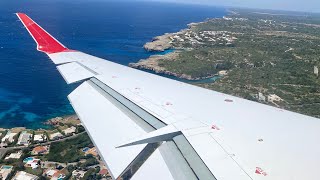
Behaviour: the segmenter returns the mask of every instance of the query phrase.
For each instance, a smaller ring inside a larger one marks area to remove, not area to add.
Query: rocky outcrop
[[[141,69],[145,69],[152,70],[158,73],[162,73],[166,71],[163,67],[159,66],[159,62],[162,61],[173,61],[177,56],[179,52],[175,52],[164,55],[156,55],[150,56],[150,57],[146,59],[142,59],[140,60],[136,63],[130,63],[129,66],[132,67]]]
[[[172,40],[171,36],[173,35],[171,34],[165,34],[165,35],[154,37],[156,38],[153,38],[152,42],[149,42],[144,45],[144,48],[148,51],[158,51],[160,52],[165,50],[168,49],[172,48],[171,42]]]
[[[193,77],[189,75],[172,72],[159,65],[159,62],[164,61],[174,61],[181,51],[178,51],[178,50],[168,54],[162,55],[157,55],[151,56],[147,59],[143,59],[136,63],[130,63],[129,66],[134,68],[141,69],[145,69],[153,71],[156,73],[161,73],[163,74],[175,76],[179,78],[190,80],[199,80],[204,79],[209,77],[201,78],[193,78]],[[175,36],[185,34],[189,29],[193,28],[199,24],[200,23],[192,23],[188,24],[188,29],[183,29],[180,31],[176,33],[167,33],[161,36],[154,37],[152,41],[153,42],[149,42],[144,45],[144,49],[148,51],[153,51],[162,52],[168,49],[188,49],[181,47],[181,48],[173,46],[172,41],[173,41]]]
[[[147,60],[143,60],[149,63],[148,64],[142,63],[144,62],[140,63],[133,63],[129,64],[129,66],[134,68],[141,69],[145,69],[153,71],[156,73],[160,74],[164,74],[177,77],[182,79],[193,80],[198,80],[196,79],[195,79],[188,75],[184,74],[180,74],[172,72],[158,66],[152,65],[148,62],[149,60],[149,59]]]
[[[191,80],[198,80],[210,78],[217,75],[211,75],[207,77],[201,77],[195,78],[189,75],[172,72],[167,70],[163,67],[159,66],[159,62],[164,61],[174,61],[177,56],[179,55],[179,51],[175,51],[175,52],[164,55],[157,55],[151,56],[147,59],[143,59],[136,63],[130,63],[129,66],[134,68],[141,69],[145,69],[153,71],[156,73],[159,73],[174,76],[182,79]]]
[[[185,79],[192,80],[196,80],[191,77],[191,76],[183,74],[179,74],[177,73],[171,72],[160,66],[159,67],[159,62],[164,61],[174,61],[175,57],[179,55],[179,52],[178,51],[164,55],[157,55],[151,56],[147,59],[143,59],[136,63],[130,63],[129,66],[134,68],[141,69],[145,69],[154,71],[156,73],[160,73],[168,75],[170,75]]]

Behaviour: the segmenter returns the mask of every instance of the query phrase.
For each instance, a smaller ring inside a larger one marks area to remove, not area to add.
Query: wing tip
[[[15,13],[21,22],[25,27],[34,40],[37,44],[37,50],[45,53],[50,54],[54,53],[72,51],[66,47],[57,40],[40,26],[35,22],[27,15],[24,13],[18,12],[16,13]]]
[[[14,13],[20,18],[22,16],[27,16],[25,13],[19,12]]]
[[[16,15],[21,22],[21,16],[25,14],[24,13],[16,12],[18,13],[13,13]]]

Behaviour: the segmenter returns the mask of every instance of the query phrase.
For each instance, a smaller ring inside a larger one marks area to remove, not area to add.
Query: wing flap
[[[121,143],[129,141],[133,137],[138,137],[146,133],[146,132],[137,125],[127,116],[115,106],[92,86],[88,82],[84,82],[68,96],[71,103],[85,127],[90,134],[99,152],[106,163],[114,179],[118,178],[143,149],[147,145],[142,145],[120,148],[115,147]]]
[[[57,68],[67,83],[69,84],[73,83],[90,78],[96,75],[91,71],[82,66],[78,63],[74,62],[71,63],[63,64],[64,65],[57,66]]]
[[[151,155],[151,156],[142,166],[136,173],[131,180],[153,179],[158,179],[157,178],[164,180],[169,180],[174,179],[169,171],[165,161],[162,156],[158,149],[154,154]],[[155,174],[158,177],[156,178],[155,178]]]
[[[52,54],[47,54],[52,61],[53,63],[57,65],[66,63],[75,62],[78,60],[69,56],[66,56],[70,53],[54,53]],[[72,54],[78,53],[76,52],[72,52]]]
[[[222,179],[226,179],[230,180],[234,179],[241,180],[251,180],[251,177],[247,175],[245,171],[241,169],[241,165],[240,167],[232,158],[232,155],[225,152],[221,146],[211,137],[209,133],[205,133],[203,134],[199,134],[186,137],[190,143],[195,149],[199,156],[205,161],[207,165],[210,170],[218,180]]]

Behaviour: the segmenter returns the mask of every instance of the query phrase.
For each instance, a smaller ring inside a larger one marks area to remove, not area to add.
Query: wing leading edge
[[[102,157],[106,163],[114,179],[121,177],[125,179],[133,178],[152,177],[156,179],[225,179],[229,180],[255,179],[278,180],[307,179],[314,180],[318,179],[320,145],[316,143],[320,135],[320,123],[318,119],[287,111],[197,87],[144,72],[124,66],[80,52],[71,51],[56,40],[26,15],[18,13],[18,16],[38,45],[38,50],[47,53],[55,64],[64,64],[57,67],[68,83],[83,81],[77,89],[68,96],[71,103],[97,147]]]

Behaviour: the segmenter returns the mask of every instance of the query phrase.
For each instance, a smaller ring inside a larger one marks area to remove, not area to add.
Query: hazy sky
[[[207,4],[219,6],[223,6],[242,7],[255,8],[267,9],[286,10],[295,11],[316,12],[320,12],[320,0],[149,0],[152,1],[170,2],[185,3]]]

